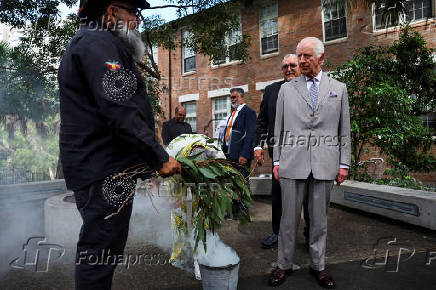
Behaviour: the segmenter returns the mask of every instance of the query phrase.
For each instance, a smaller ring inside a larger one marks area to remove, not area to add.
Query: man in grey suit
[[[282,191],[282,215],[279,235],[278,252],[278,265],[270,277],[270,284],[274,286],[282,283],[288,274],[292,273],[293,255],[295,250],[296,238],[303,200],[307,196],[310,221],[309,242],[309,252],[311,260],[311,272],[322,287],[329,288],[335,288],[335,282],[332,277],[325,269],[325,254],[327,231],[327,211],[331,189],[335,178],[338,186],[346,179],[351,160],[350,147],[350,120],[347,90],[345,85],[331,78],[321,71],[321,65],[324,59],[324,45],[320,40],[314,37],[306,37],[297,46],[297,53],[302,76],[282,85],[279,94],[277,103],[274,135],[276,139],[273,153],[275,178],[280,180]]]

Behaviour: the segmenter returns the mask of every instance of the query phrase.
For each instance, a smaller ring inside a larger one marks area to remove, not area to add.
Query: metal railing
[[[0,185],[4,185],[24,183],[30,182],[43,181],[50,180],[50,176],[45,172],[33,172],[24,168],[15,168],[11,169],[9,168],[0,168]]]

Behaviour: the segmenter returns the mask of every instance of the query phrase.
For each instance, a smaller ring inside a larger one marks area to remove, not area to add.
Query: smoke
[[[135,239],[140,238],[148,244],[154,244],[167,253],[171,252],[173,244],[176,238],[176,234],[171,225],[171,212],[179,206],[174,198],[169,196],[168,191],[169,187],[162,183],[158,185],[152,182],[146,182],[147,190],[138,190],[135,196],[132,217],[135,228],[131,228],[129,235],[135,235]],[[191,234],[191,238],[186,237],[182,252],[192,250],[186,255],[192,255],[190,259],[182,255],[182,260],[172,264],[188,272],[193,272],[193,265],[189,264],[196,258],[200,264],[212,267],[223,267],[238,264],[240,260],[237,254],[233,249],[222,242],[217,233],[213,234],[208,231],[206,240],[207,250],[205,253],[203,244],[200,240],[196,253],[191,253],[195,243]]]
[[[203,243],[201,242],[199,243],[198,252],[196,256],[199,263],[200,264],[211,267],[224,267],[239,264],[240,259],[235,250],[223,243],[220,239],[218,234],[213,234],[208,231],[206,243],[207,247],[207,252],[204,251]]]
[[[162,188],[157,184],[150,180],[148,180],[143,183],[139,180],[138,184],[142,183],[142,186],[137,190],[133,204],[132,214],[129,233],[129,240],[133,243],[145,241],[149,244],[157,246],[166,253],[170,253],[172,248],[173,234],[171,227],[171,212],[174,208],[174,198],[168,196]]]
[[[20,256],[23,251],[23,246],[30,237],[40,237],[44,236],[44,227],[43,204],[41,200],[31,201],[22,201],[23,197],[16,193],[12,187],[4,186],[0,186],[0,199],[1,203],[0,208],[0,277],[11,269],[9,263],[14,259]]]

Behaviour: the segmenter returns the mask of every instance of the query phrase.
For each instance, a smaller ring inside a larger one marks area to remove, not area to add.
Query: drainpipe
[[[168,60],[169,76],[169,119],[173,118],[172,117],[172,70],[171,53],[171,48],[169,48]]]

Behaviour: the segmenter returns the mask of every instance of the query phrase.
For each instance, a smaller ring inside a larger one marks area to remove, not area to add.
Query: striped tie
[[[318,86],[315,78],[309,80],[313,82],[310,88],[310,90],[309,92],[312,103],[312,108],[315,113],[316,109],[316,108],[318,100]]]

